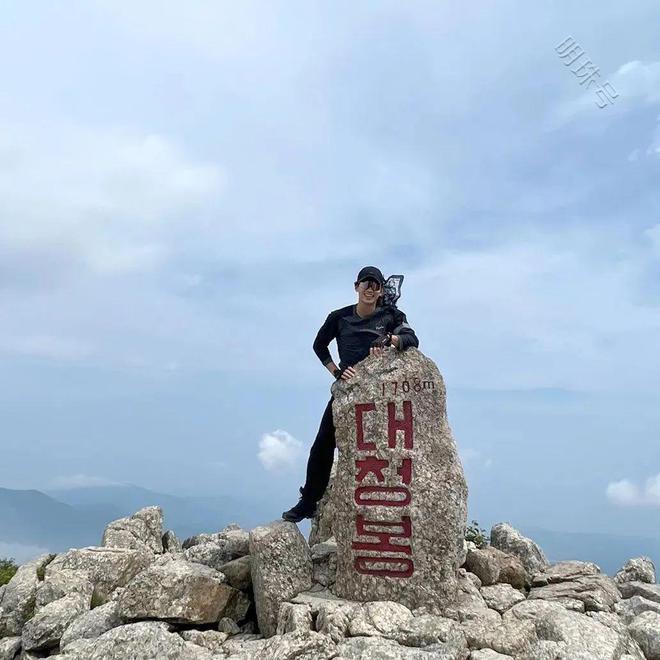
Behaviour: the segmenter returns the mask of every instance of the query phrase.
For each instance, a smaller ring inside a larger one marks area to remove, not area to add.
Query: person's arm
[[[403,351],[412,346],[417,348],[419,345],[419,341],[414,331],[407,321],[406,315],[400,309],[394,309],[394,327],[392,330],[392,344],[396,346],[397,350]]]
[[[327,317],[325,321],[319,330],[313,343],[313,349],[315,353],[324,366],[332,373],[337,367],[333,360],[328,347],[331,341],[337,337],[337,322],[338,318],[335,312],[331,312]]]

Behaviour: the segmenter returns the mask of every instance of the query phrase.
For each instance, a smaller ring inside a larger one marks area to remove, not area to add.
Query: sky
[[[399,304],[420,339],[420,349],[437,363],[448,389],[448,416],[469,483],[469,516],[486,527],[503,520],[560,530],[660,535],[660,410],[657,387],[660,359],[660,51],[657,38],[660,9],[654,0],[624,3],[514,2],[213,2],[99,1],[6,3],[0,18],[0,331],[2,450],[0,487],[57,488],[127,482],[171,494],[259,496],[268,520],[296,502],[307,455],[329,396],[330,377],[311,349],[313,338],[329,311],[356,301],[352,281],[364,264],[405,275]],[[562,45],[570,38],[599,71],[590,84],[582,84]]]

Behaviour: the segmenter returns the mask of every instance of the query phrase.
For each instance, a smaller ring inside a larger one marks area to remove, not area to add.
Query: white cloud
[[[301,462],[304,457],[303,448],[303,443],[295,438],[287,432],[282,430],[276,430],[272,432],[263,434],[259,444],[258,459],[266,470],[274,472],[283,471],[297,467]]]
[[[48,489],[65,489],[80,488],[96,486],[123,485],[122,483],[103,477],[79,473],[72,475],[63,475],[53,478],[48,485]]]
[[[622,506],[638,507],[641,506],[660,506],[660,474],[647,478],[643,487],[641,487],[627,479],[609,483],[606,490],[607,498],[615,504]]]

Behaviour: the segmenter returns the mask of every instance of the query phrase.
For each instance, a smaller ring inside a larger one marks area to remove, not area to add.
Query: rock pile
[[[660,590],[652,561],[644,556],[629,560],[614,577],[605,576],[595,563],[579,561],[548,562],[537,545],[504,522],[492,527],[490,545],[480,548],[466,541],[457,575],[458,596],[438,613],[423,606],[412,609],[394,600],[358,602],[336,596],[337,545],[333,537],[317,540],[310,547],[294,524],[280,521],[248,531],[232,525],[218,532],[198,535],[180,543],[172,531],[163,531],[160,507],[149,507],[107,526],[101,545],[42,556],[21,566],[10,582],[0,589],[0,660],[33,660],[46,657],[62,660],[272,660],[400,660],[660,660]],[[318,519],[313,534],[325,525]]]

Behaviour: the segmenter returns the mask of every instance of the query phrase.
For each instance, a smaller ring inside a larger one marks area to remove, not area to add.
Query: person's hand
[[[398,350],[400,342],[400,337],[397,335],[391,335],[391,345]]]
[[[340,377],[340,379],[345,381],[349,380],[355,376],[357,372],[353,369],[354,368],[350,366],[345,369],[344,370]]]
[[[384,352],[384,348],[382,347],[371,347],[370,350],[370,355],[381,356],[382,356]]]

